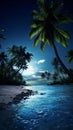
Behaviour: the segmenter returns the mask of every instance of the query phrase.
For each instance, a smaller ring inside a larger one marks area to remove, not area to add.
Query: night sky
[[[52,66],[51,63],[54,56],[55,58],[55,55],[52,47],[46,46],[45,51],[43,52],[41,52],[38,45],[36,48],[33,48],[33,40],[32,40],[29,38],[30,26],[32,18],[31,16],[32,10],[36,9],[36,0],[2,0],[0,3],[0,28],[4,28],[5,30],[6,31],[2,33],[6,36],[6,40],[3,41],[2,39],[0,42],[1,45],[2,43],[2,47],[4,51],[5,51],[7,47],[11,47],[13,44],[26,46],[27,47],[27,51],[31,52],[33,55],[33,57],[29,65],[29,68],[27,72],[27,75],[33,75],[33,77],[36,77],[36,73],[38,73],[38,77],[40,72],[48,70],[51,72],[53,72]],[[67,59],[65,58],[67,50],[72,49],[73,49],[73,23],[63,26],[63,27],[69,31],[71,35],[71,39],[69,41],[68,39],[69,46],[67,48],[61,47],[61,45],[57,43],[57,46],[59,54],[61,58],[65,64],[68,68],[72,68],[73,64],[67,64]],[[68,0],[64,0],[64,5],[65,3],[64,10],[69,10],[69,13],[73,14],[73,4],[72,0],[66,1]],[[25,71],[24,74],[26,74]],[[30,70],[30,74],[29,72]]]

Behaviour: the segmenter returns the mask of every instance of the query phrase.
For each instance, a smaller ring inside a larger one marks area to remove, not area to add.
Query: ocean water
[[[24,99],[18,104],[13,104],[10,106],[5,110],[0,111],[0,130],[73,130],[73,85],[57,85],[53,86],[43,85],[36,85],[32,86],[26,86],[26,88],[31,89],[37,91],[38,91],[38,93],[29,97],[28,99],[24,100]]]

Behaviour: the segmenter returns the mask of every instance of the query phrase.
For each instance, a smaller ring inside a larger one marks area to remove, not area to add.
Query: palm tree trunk
[[[70,72],[61,60],[58,54],[55,44],[53,42],[53,47],[57,58],[59,62],[64,70],[69,76],[72,80],[73,78],[73,74],[71,73]]]
[[[13,74],[17,75],[17,74],[21,69],[21,67]]]

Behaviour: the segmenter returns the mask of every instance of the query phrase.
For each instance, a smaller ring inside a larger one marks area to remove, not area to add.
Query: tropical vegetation
[[[63,2],[59,1],[51,1],[50,3],[46,0],[38,0],[38,10],[33,10],[32,15],[31,32],[30,30],[29,37],[32,38],[34,37],[34,42],[33,46],[36,47],[40,42],[40,49],[43,51],[46,45],[47,44],[48,44],[53,48],[57,58],[63,69],[69,76],[72,80],[73,78],[73,74],[69,70],[64,64],[59,56],[56,46],[56,42],[60,43],[63,47],[67,47],[68,43],[67,44],[68,38],[69,40],[71,36],[70,36],[69,32],[68,32],[62,28],[62,25],[70,22],[73,22],[73,20],[70,15],[69,15],[62,10],[62,8],[64,4]]]
[[[44,72],[41,74],[41,78],[46,79],[48,84],[53,84],[51,85],[60,84],[69,84],[73,83],[73,81],[68,75],[67,73],[66,75],[66,73],[63,69],[58,60],[56,57],[54,57],[51,63],[53,68],[53,72],[50,72],[46,71],[48,72]],[[73,72],[73,70],[71,69],[70,70],[72,74]]]
[[[20,72],[21,69],[22,71],[28,68],[28,62],[30,62],[32,57],[32,54],[26,51],[26,47],[18,46],[14,45],[10,48],[8,48],[6,54],[5,52],[1,52],[0,55],[0,84],[24,84],[26,83],[22,76]]]
[[[69,50],[67,53],[67,56],[66,56],[69,64],[70,63],[73,61],[73,50]]]

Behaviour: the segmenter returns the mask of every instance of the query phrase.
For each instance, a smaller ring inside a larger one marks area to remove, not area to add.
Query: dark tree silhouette
[[[26,47],[19,46],[13,45],[12,48],[8,48],[8,54],[12,55],[11,56],[11,60],[9,64],[13,66],[16,66],[18,68],[17,72],[19,72],[22,68],[24,70],[28,68],[28,64],[27,66],[28,62],[30,62],[31,58],[32,58],[32,54],[28,52],[26,52]]]
[[[73,60],[73,50],[69,50],[67,53],[67,56],[66,56],[69,63],[71,63]]]
[[[22,69],[23,70],[28,68],[28,62],[30,62],[32,57],[32,54],[28,52],[26,52],[26,47],[18,46],[14,45],[14,46],[11,47],[13,48],[8,48],[7,53],[6,51],[6,55],[5,52],[1,52],[0,55],[0,84],[24,84],[26,83],[24,79],[23,80],[23,76],[18,72]],[[16,69],[14,68],[15,66],[16,68]]]
[[[41,76],[42,78],[46,78],[48,81],[50,79],[51,73],[46,71],[42,73]]]
[[[54,69],[58,71],[59,65],[58,59],[55,57],[52,62],[52,64],[54,68]]]
[[[38,0],[38,5],[39,9],[38,11],[34,10],[32,13],[33,18],[32,22],[31,27],[32,28],[30,34],[29,33],[30,38],[31,38],[35,37],[34,42],[34,46],[35,48],[40,41],[41,45],[40,43],[40,49],[43,50],[44,50],[46,43],[47,43],[52,47],[53,47],[54,50],[57,58],[63,68],[68,75],[72,78],[73,78],[73,76],[68,69],[64,64],[60,58],[57,50],[55,42],[54,42],[55,40],[61,44],[62,46],[67,47],[68,43],[67,44],[67,39],[71,38],[70,37],[70,34],[66,31],[62,29],[60,25],[63,24],[71,22],[73,22],[73,19],[69,16],[65,12],[61,10],[63,6],[63,3],[58,1],[51,1],[51,2],[49,5],[46,0]]]
[[[56,57],[54,59],[53,57],[52,64],[54,68],[54,77],[58,77],[57,78],[58,82],[60,79],[60,81],[66,77],[67,79],[68,76],[65,72],[61,65]],[[55,75],[56,75],[57,76],[55,76]]]
[[[7,61],[7,55],[3,52],[1,52],[0,55],[0,66],[3,66]]]

